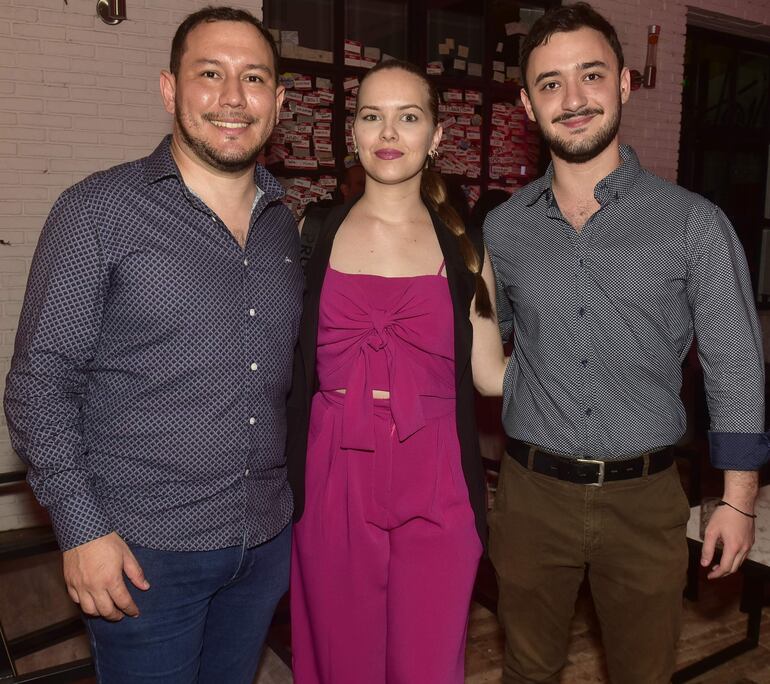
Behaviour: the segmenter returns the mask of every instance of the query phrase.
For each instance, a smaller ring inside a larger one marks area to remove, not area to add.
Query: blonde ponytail
[[[483,260],[483,254],[479,255],[465,231],[465,227],[459,215],[449,202],[445,183],[439,174],[429,169],[425,169],[422,173],[421,184],[421,196],[428,206],[436,212],[452,234],[457,237],[461,255],[468,270],[474,274],[475,280],[475,308],[477,313],[483,317],[490,318],[493,314],[488,290],[482,276]]]

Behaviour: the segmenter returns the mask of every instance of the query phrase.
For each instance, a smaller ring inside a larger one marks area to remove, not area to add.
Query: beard
[[[175,109],[175,119],[182,138],[197,157],[201,160],[217,170],[225,172],[239,172],[254,166],[259,155],[271,132],[269,128],[263,134],[253,145],[245,149],[225,151],[220,150],[201,137],[196,136],[195,129],[190,117],[183,114],[178,105]],[[240,121],[253,125],[257,123],[256,118],[243,116]],[[208,113],[201,116],[204,121],[210,121],[217,118],[215,115]],[[228,114],[229,119],[233,118],[233,114]]]
[[[595,158],[607,148],[617,136],[621,121],[621,103],[619,98],[617,106],[603,126],[589,138],[581,140],[577,140],[561,137],[539,125],[541,134],[551,150],[552,154],[570,163],[585,163]],[[587,108],[577,112],[562,115],[552,120],[553,124],[575,118],[593,115],[600,115],[606,113],[600,108]]]

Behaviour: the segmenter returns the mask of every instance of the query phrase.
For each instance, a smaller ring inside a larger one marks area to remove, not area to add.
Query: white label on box
[[[482,77],[482,65],[479,63],[468,62],[468,75],[476,77]]]
[[[294,84],[296,89],[303,90],[312,89],[312,83],[310,77],[303,77],[296,78]]]
[[[305,158],[287,157],[284,161],[285,168],[296,169],[314,169],[318,168],[318,160],[311,158]]]
[[[304,178],[300,177],[294,179],[293,185],[302,188],[309,189],[311,186],[311,180],[308,178]]]
[[[467,46],[463,45],[458,45],[457,52],[458,52],[458,56],[463,59],[467,59],[469,55],[469,49]]]
[[[349,39],[345,39],[344,44],[344,50],[355,54],[360,55],[361,53],[362,44],[360,42]]]
[[[465,60],[463,59],[455,58],[453,64],[454,69],[459,70],[465,71],[467,65]]]
[[[357,77],[346,79],[343,83],[343,87],[345,91],[351,90],[359,86],[359,81]]]
[[[380,48],[371,46],[365,46],[364,49],[364,57],[378,61],[381,57],[381,52]]]
[[[282,43],[285,43],[295,45],[299,45],[299,32],[292,30],[282,30],[280,33],[280,38]]]
[[[302,105],[297,105],[295,109],[295,113],[302,116],[309,117],[313,118],[313,109],[306,107]]]

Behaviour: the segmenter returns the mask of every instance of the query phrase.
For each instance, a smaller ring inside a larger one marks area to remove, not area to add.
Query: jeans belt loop
[[[597,482],[593,483],[586,483],[586,486],[602,487],[604,482],[605,472],[605,461],[598,460],[594,459],[583,459],[580,458],[576,459],[578,463],[588,463],[597,465],[598,469]]]

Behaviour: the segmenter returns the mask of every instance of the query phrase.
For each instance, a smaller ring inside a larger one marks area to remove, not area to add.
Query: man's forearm
[[[758,482],[759,480],[757,471],[748,471],[726,470],[724,473],[724,489],[723,500],[745,513],[754,514],[754,506],[758,491]]]

